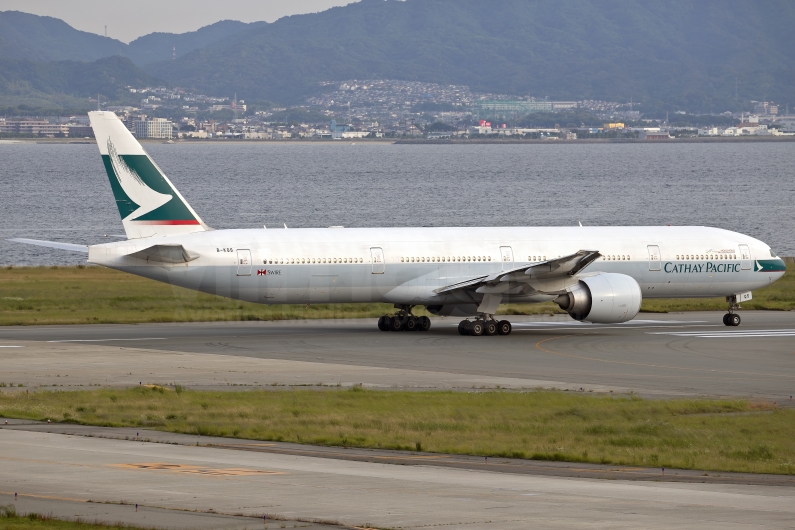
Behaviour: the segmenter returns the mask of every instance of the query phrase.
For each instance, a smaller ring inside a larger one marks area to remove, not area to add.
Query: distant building
[[[234,101],[231,105],[226,105],[220,104],[212,105],[212,111],[215,112],[219,111],[226,110],[240,111],[245,112],[247,108],[247,106],[241,102],[235,104]]]
[[[614,122],[612,123],[606,123],[604,124],[604,128],[605,130],[609,130],[624,129],[625,125],[623,122]]]
[[[516,119],[531,113],[538,112],[553,112],[553,102],[543,101],[505,100],[477,100],[473,102],[473,117],[476,119],[495,118],[502,119]]]
[[[647,132],[643,131],[645,132],[640,132],[638,137],[641,139],[650,140],[668,140],[672,138],[668,131],[660,132]]]
[[[133,122],[133,133],[138,138],[147,138],[170,139],[173,137],[173,123],[167,119],[161,118],[142,119],[138,119]]]
[[[68,136],[71,138],[77,137],[78,138],[93,138],[94,136],[93,128],[89,125],[79,125],[71,124],[67,125],[68,129]]]
[[[759,115],[774,116],[778,115],[778,106],[771,102],[757,102],[754,108],[754,112]]]
[[[48,121],[40,120],[9,120],[4,122],[0,122],[0,133],[13,133],[27,135],[50,136],[67,136],[69,131],[65,124],[53,124]]]
[[[552,106],[553,110],[565,110],[578,108],[579,104],[575,101],[553,101]]]

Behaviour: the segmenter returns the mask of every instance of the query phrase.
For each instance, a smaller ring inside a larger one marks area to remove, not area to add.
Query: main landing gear
[[[461,321],[458,326],[458,331],[460,335],[478,336],[485,335],[489,336],[498,335],[508,335],[512,332],[512,327],[510,322],[506,320],[496,321],[492,315],[482,315],[475,320],[471,321],[466,319]]]
[[[726,297],[729,304],[729,308],[728,313],[724,315],[723,320],[724,325],[729,326],[735,327],[740,325],[741,319],[739,315],[735,313],[735,312],[739,307],[734,296]]]
[[[382,331],[428,331],[431,326],[431,322],[429,318],[425,316],[416,317],[411,312],[413,306],[402,306],[396,314],[391,316],[387,315],[380,317],[378,321],[378,328]]]

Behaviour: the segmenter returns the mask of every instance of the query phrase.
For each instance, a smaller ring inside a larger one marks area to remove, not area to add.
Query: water
[[[215,228],[281,228],[285,222],[289,228],[341,225],[348,227],[562,225],[706,225],[739,231],[767,241],[781,255],[795,255],[793,143],[641,144],[405,145],[338,142],[330,143],[198,143],[148,144],[144,146],[207,224]],[[104,234],[124,234],[96,145],[0,143],[0,264],[75,264],[85,260],[84,255],[5,242],[5,238],[21,237],[87,244],[110,241]]]

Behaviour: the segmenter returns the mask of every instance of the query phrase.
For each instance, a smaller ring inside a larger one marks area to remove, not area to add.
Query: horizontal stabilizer
[[[185,263],[197,259],[200,255],[188,251],[181,245],[155,245],[127,255],[152,262],[169,263],[173,264],[180,263]]]
[[[45,247],[76,252],[88,253],[88,246],[84,245],[56,242],[19,238],[8,239],[9,241]]]

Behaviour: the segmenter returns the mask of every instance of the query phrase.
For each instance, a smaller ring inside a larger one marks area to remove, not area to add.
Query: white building
[[[135,120],[133,123],[133,132],[137,138],[162,138],[169,139],[173,137],[173,125],[171,121],[163,118],[150,118],[152,119],[140,120]]]

